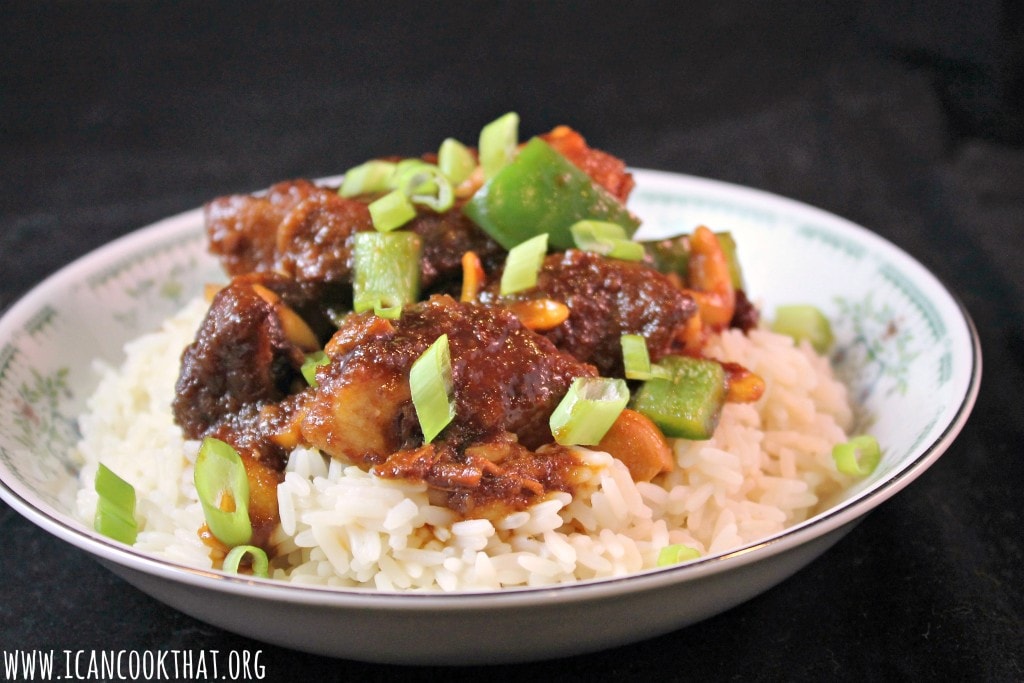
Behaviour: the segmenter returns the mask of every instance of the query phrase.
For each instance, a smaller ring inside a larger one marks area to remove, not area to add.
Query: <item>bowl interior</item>
[[[837,341],[832,358],[859,407],[858,430],[874,434],[883,447],[883,461],[875,472],[844,493],[836,506],[863,499],[908,471],[938,456],[953,425],[962,424],[976,391],[980,373],[978,340],[963,309],[942,285],[912,258],[867,230],[819,210],[769,194],[707,180],[640,170],[630,206],[644,221],[641,235],[650,237],[688,231],[701,224],[736,236],[749,295],[770,319],[775,305],[804,302],[820,307],[832,320]],[[201,211],[196,210],[177,216],[130,235],[74,263],[40,285],[9,310],[0,322],[0,433],[0,493],[76,534],[95,538],[92,530],[72,519],[78,470],[71,453],[77,434],[76,419],[98,380],[94,362],[119,363],[124,342],[152,329],[201,291],[205,283],[225,280],[215,260],[205,253]]]

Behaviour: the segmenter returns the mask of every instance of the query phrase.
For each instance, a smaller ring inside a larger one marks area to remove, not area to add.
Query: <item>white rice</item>
[[[449,509],[429,504],[426,485],[378,478],[355,467],[325,457],[311,448],[297,448],[291,455],[278,495],[281,521],[272,538],[276,553],[271,563],[273,578],[304,584],[396,590],[454,591],[549,585],[626,574],[655,566],[661,547],[683,543],[707,555],[724,552],[778,532],[813,515],[824,501],[851,483],[833,467],[832,445],[845,441],[853,418],[845,387],[833,377],[827,360],[787,338],[758,328],[748,335],[732,330],[711,341],[706,353],[721,360],[739,363],[764,378],[768,388],[757,404],[727,404],[711,441],[675,441],[676,469],[653,483],[634,482],[625,466],[605,453],[579,449],[590,475],[575,497],[557,492],[531,507],[497,520],[461,519]],[[215,567],[209,550],[196,533],[205,521],[191,478],[198,443],[185,441],[172,419],[171,404],[182,349],[192,340],[207,306],[199,299],[155,332],[129,343],[122,367],[98,366],[101,381],[80,421],[82,466],[76,512],[90,525],[97,502],[92,483],[100,460],[136,487],[140,528],[136,547],[199,568]]]

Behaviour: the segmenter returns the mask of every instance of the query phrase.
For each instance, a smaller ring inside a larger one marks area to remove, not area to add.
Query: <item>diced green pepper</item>
[[[719,421],[726,394],[726,378],[724,369],[720,363],[711,360],[684,356],[667,356],[658,363],[669,373],[669,378],[655,378],[646,381],[635,394],[632,407],[652,420],[667,437],[703,440],[710,439]]]
[[[688,271],[688,263],[690,254],[688,233],[669,238],[643,243],[645,250],[650,257],[656,270],[666,274],[677,274],[685,282]]]
[[[639,225],[639,219],[633,215],[613,196],[540,138],[533,138],[519,152],[513,161],[505,166],[484,184],[463,207],[463,213],[506,249],[539,234],[548,232],[551,248],[568,249],[576,245],[569,228],[579,220],[590,219],[618,223],[631,237]]]
[[[728,265],[733,288],[739,290],[745,289],[742,271],[738,257],[736,241],[730,232],[715,232],[726,259]]]
[[[685,280],[688,272],[688,264],[690,255],[689,240],[689,235],[687,234],[661,240],[644,243],[645,249],[652,259],[655,267],[660,273],[675,273]],[[738,258],[736,241],[730,232],[717,232],[716,234],[729,268],[731,283],[734,289],[745,289],[742,269]]]

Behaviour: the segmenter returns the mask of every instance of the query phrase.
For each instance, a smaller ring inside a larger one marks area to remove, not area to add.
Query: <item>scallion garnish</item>
[[[122,510],[128,511],[133,514],[136,504],[136,493],[133,486],[100,462],[95,476],[94,485],[95,490],[99,496],[106,499]]]
[[[104,498],[98,498],[94,519],[94,529],[105,536],[132,546],[137,538],[138,526],[133,516],[127,516],[126,512]]]
[[[330,364],[330,359],[324,351],[320,350],[306,355],[305,359],[300,369],[301,373],[309,386],[315,388],[318,386],[316,378],[316,369]]]
[[[389,183],[389,189],[400,189],[410,177],[421,171],[423,168],[433,166],[430,163],[420,158],[412,157],[400,159],[395,165],[394,172]]]
[[[223,561],[222,567],[225,572],[237,573],[241,562],[247,554],[250,558],[252,575],[258,577],[267,578],[269,575],[269,560],[265,551],[257,546],[247,545],[239,545],[234,547],[228,552]]]
[[[582,250],[594,252],[608,257],[622,260],[637,261],[642,260],[645,254],[644,246],[640,243],[632,241],[624,227],[616,223],[606,221],[588,220],[581,220],[570,226],[570,232],[577,247]]]
[[[871,474],[880,462],[881,456],[881,449],[875,437],[868,435],[860,435],[852,438],[847,442],[833,446],[832,456],[839,471],[848,475],[862,477]]]
[[[396,168],[396,163],[379,160],[371,160],[350,169],[346,172],[338,192],[342,197],[351,197],[369,194],[376,194],[387,191]]]
[[[645,380],[656,378],[667,378],[672,374],[661,366],[651,363],[646,340],[642,335],[634,334],[623,334],[620,338],[626,379]]]
[[[438,166],[452,184],[457,186],[466,180],[475,169],[477,163],[471,151],[459,141],[453,138],[447,138],[441,144],[438,153]]]
[[[407,231],[398,231],[385,233],[365,231],[355,234],[353,253],[353,308],[355,312],[373,311],[381,317],[398,318],[404,305],[417,301],[419,295],[420,279],[420,257],[422,240],[414,233]]]
[[[412,365],[409,378],[412,399],[425,442],[429,443],[451,422],[455,415],[455,406],[450,352],[447,334],[442,334]]]
[[[454,192],[451,183],[439,167],[419,160],[405,160],[417,162],[403,166],[404,162],[400,162],[394,180],[396,188],[404,193],[411,203],[426,206],[438,212],[448,211],[454,204]]]
[[[663,547],[659,553],[656,564],[659,567],[668,566],[699,558],[701,556],[699,551],[689,546],[682,544],[674,544]]]
[[[372,202],[368,206],[374,228],[381,232],[387,232],[397,229],[411,220],[416,216],[416,209],[402,190],[394,190]]]
[[[821,310],[811,305],[800,304],[777,306],[774,320],[771,324],[772,331],[792,337],[797,341],[806,339],[818,353],[826,353],[833,343],[833,335],[829,320]]]
[[[236,450],[228,443],[212,437],[206,437],[202,442],[194,468],[194,481],[208,527],[213,535],[227,546],[234,546],[247,544],[252,536],[252,528],[248,513],[249,493],[249,484],[244,464]]]
[[[485,178],[491,178],[514,158],[518,141],[519,116],[514,112],[509,112],[483,127],[480,134],[479,143],[479,157]]]
[[[136,495],[134,487],[111,470],[101,463],[98,467],[94,482],[94,488],[98,496],[94,520],[94,529],[104,535],[130,545],[135,543],[138,532],[138,525],[135,519]]]
[[[549,425],[556,442],[562,445],[595,445],[599,443],[629,401],[629,391],[625,380],[615,378],[591,377],[580,377],[573,380],[567,393],[551,415]]]
[[[547,252],[548,238],[547,232],[531,238],[515,246],[509,250],[500,282],[500,294],[503,296],[527,289],[536,285],[540,268]]]

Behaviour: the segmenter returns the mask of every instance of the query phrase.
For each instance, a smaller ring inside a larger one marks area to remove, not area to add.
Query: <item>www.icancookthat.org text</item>
[[[262,650],[87,650],[28,649],[2,651],[4,681],[45,681],[52,680],[85,681],[204,681],[210,680],[249,681],[263,680],[267,673]]]

